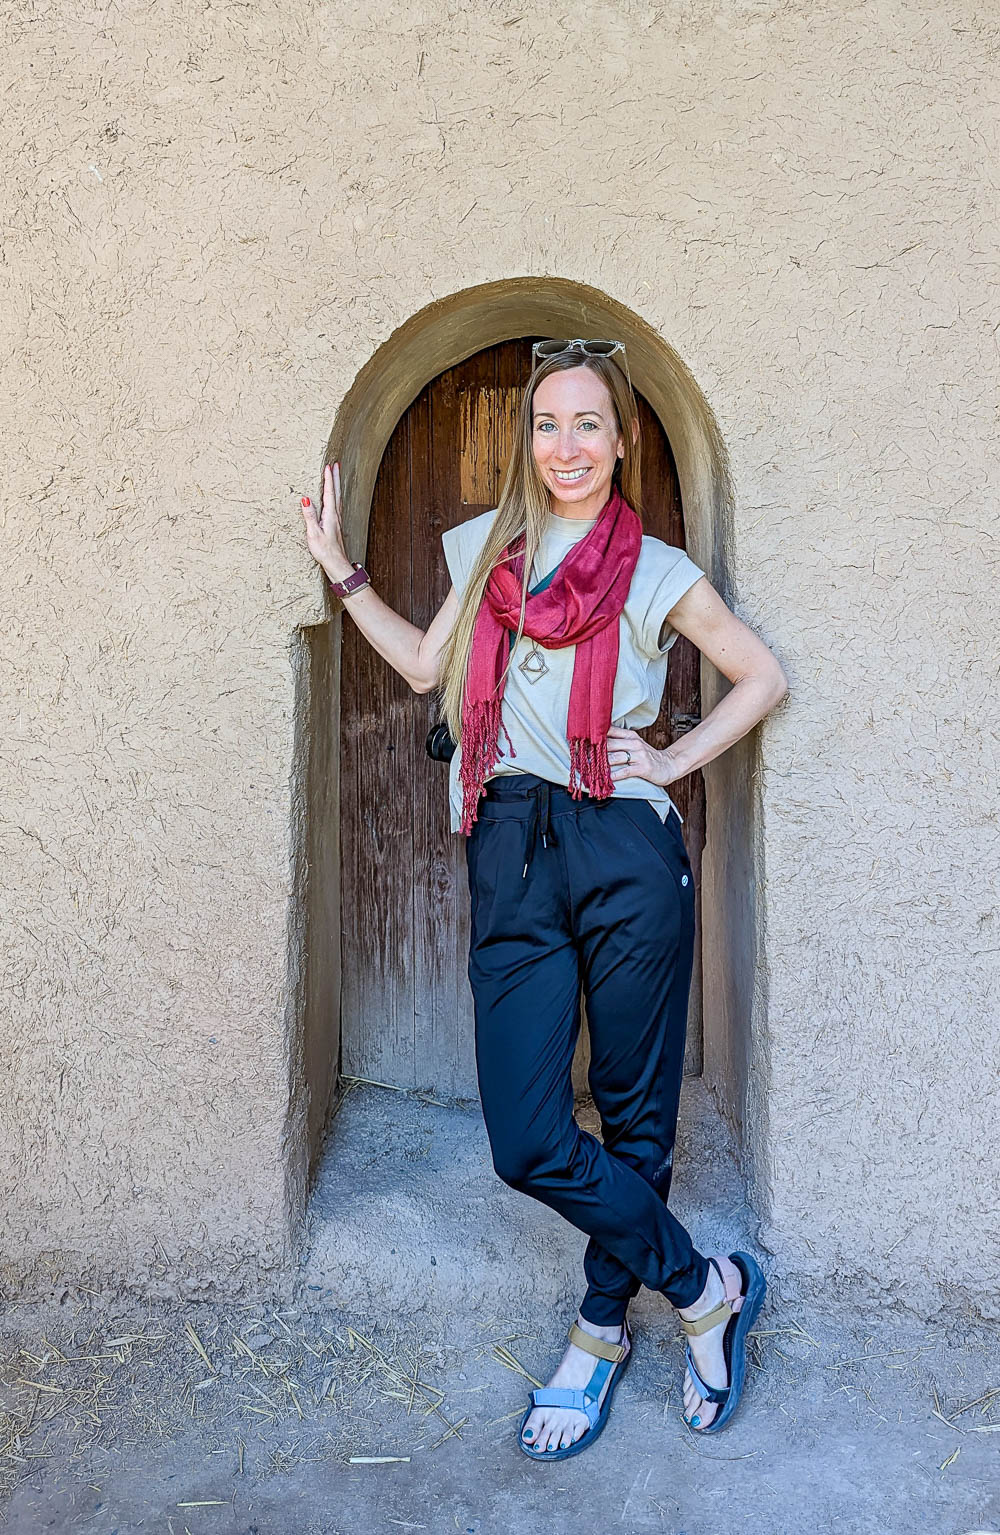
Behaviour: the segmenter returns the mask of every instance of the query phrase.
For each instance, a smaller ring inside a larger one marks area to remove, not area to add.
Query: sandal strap
[[[530,1394],[534,1407],[545,1406],[553,1406],[573,1409],[586,1415],[592,1428],[600,1412],[596,1398],[592,1398],[582,1389],[548,1387],[533,1390]]]
[[[731,1304],[733,1312],[739,1311],[745,1298],[743,1287],[743,1279],[738,1269],[733,1273],[727,1275],[723,1274],[718,1262],[713,1258],[711,1260],[723,1281],[725,1299]]]
[[[686,1350],[686,1361],[689,1374],[701,1397],[718,1405],[724,1405],[729,1396],[730,1387],[718,1388],[711,1387],[703,1381],[695,1365],[689,1349]]]
[[[708,1313],[694,1321],[690,1321],[678,1316],[682,1328],[687,1335],[697,1336],[713,1327],[718,1325],[724,1320],[728,1323],[729,1318],[739,1311],[745,1298],[742,1287],[742,1278],[737,1268],[736,1273],[724,1274],[715,1258],[710,1258],[723,1284],[725,1299]]]
[[[624,1359],[627,1352],[624,1343],[616,1345],[596,1337],[584,1331],[575,1322],[570,1325],[568,1335],[569,1341],[583,1350],[601,1359],[617,1363]]]
[[[687,1335],[697,1336],[718,1325],[724,1320],[728,1320],[734,1313],[728,1301],[724,1300],[702,1317],[693,1321],[678,1317],[682,1329]]]

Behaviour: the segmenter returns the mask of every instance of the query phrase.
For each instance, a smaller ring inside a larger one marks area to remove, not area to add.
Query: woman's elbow
[[[414,693],[424,695],[432,692],[439,686],[439,677],[413,676],[407,679]]]
[[[789,691],[788,679],[778,660],[773,655],[762,660],[743,674],[746,681],[751,684],[764,714],[768,713],[784,700]]]
[[[769,670],[769,675],[771,686],[771,697],[770,708],[774,708],[788,696],[790,690],[787,675],[779,662],[774,658],[773,666]]]

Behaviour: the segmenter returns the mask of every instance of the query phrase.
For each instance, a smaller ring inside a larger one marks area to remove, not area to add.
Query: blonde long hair
[[[460,741],[464,686],[475,621],[491,574],[505,548],[523,531],[526,536],[519,623],[503,675],[505,679],[525,622],[525,606],[532,564],[540,544],[550,508],[549,492],[541,478],[533,455],[533,394],[543,379],[554,372],[585,366],[597,374],[608,388],[624,445],[624,457],[616,461],[611,483],[618,486],[625,501],[641,516],[640,442],[632,437],[639,415],[630,383],[613,358],[576,352],[543,359],[530,375],[519,405],[513,450],[505,474],[496,512],[485,542],[470,571],[454,626],[442,653],[437,691],[440,707],[453,740]]]

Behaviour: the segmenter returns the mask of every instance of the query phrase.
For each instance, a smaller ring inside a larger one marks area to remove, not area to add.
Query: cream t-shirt
[[[662,650],[658,637],[666,614],[704,573],[681,549],[645,534],[621,618],[619,656],[612,702],[612,724],[637,730],[656,722],[667,677],[668,653],[678,634],[671,628]],[[569,786],[570,762],[566,728],[576,646],[547,649],[539,644],[549,671],[533,682],[518,668],[534,644],[526,634],[517,645],[504,687],[502,718],[517,756],[511,759],[505,736],[500,734],[501,755],[491,775],[529,773]],[[495,514],[495,508],[443,532],[442,540],[447,566],[458,597],[462,597],[470,570],[486,539]],[[597,521],[563,517],[551,511],[532,570],[529,590],[548,575]],[[665,788],[637,777],[615,781],[614,795],[649,799],[664,822],[673,803]],[[452,833],[461,829],[462,792],[459,774],[461,746],[450,760],[449,797]]]

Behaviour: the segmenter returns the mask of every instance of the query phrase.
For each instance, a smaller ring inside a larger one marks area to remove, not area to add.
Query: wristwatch
[[[354,569],[353,573],[342,581],[334,581],[328,577],[332,590],[337,596],[342,598],[370,583],[371,578],[364,566],[358,562],[352,562]]]

